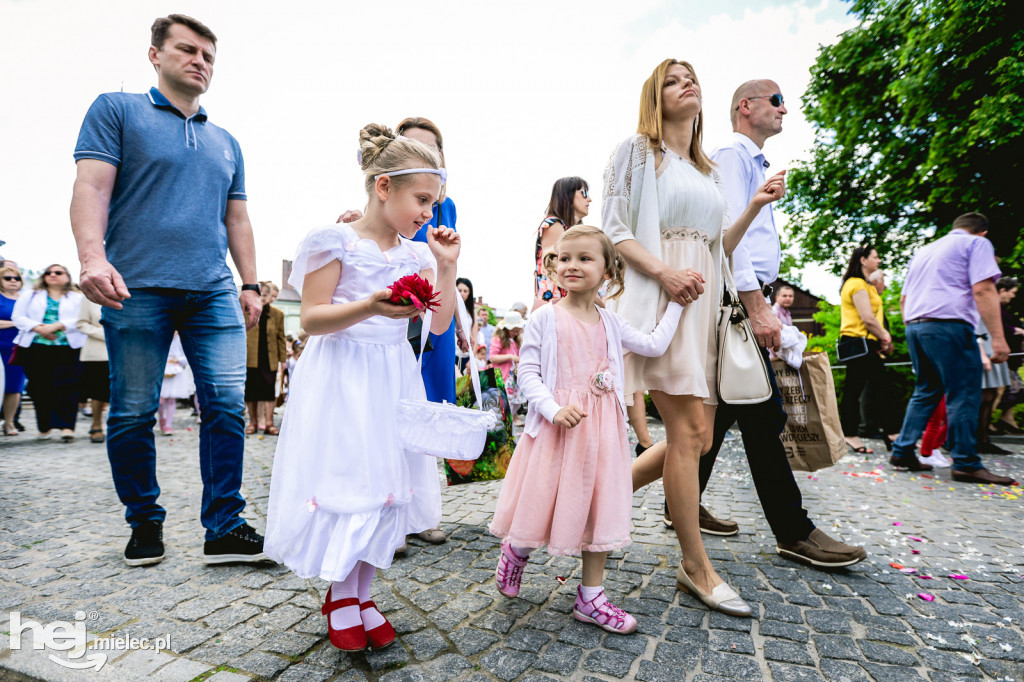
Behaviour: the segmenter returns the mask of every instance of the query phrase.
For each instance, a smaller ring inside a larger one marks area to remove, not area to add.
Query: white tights
[[[335,601],[346,598],[357,598],[360,604],[370,600],[370,588],[376,569],[373,565],[359,561],[355,566],[345,580],[333,582],[330,588],[330,601]],[[358,604],[337,609],[330,613],[330,619],[331,627],[335,629],[343,629],[356,626],[362,623],[363,627],[368,630],[375,628],[385,622],[383,615],[376,609],[370,608],[361,611]]]

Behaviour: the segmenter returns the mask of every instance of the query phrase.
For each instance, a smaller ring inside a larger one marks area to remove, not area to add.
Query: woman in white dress
[[[353,222],[314,229],[300,244],[289,281],[302,295],[301,325],[311,335],[292,375],[289,401],[276,452],[270,494],[264,552],[303,578],[319,577],[331,582],[323,608],[332,645],[344,650],[380,648],[394,642],[395,631],[368,596],[375,570],[390,567],[395,550],[404,544],[406,535],[437,527],[442,516],[436,459],[405,450],[399,439],[396,414],[400,399],[426,399],[423,381],[407,335],[408,319],[421,313],[415,306],[391,304],[391,285],[401,277],[417,274],[430,281],[443,298],[431,321],[432,333],[444,333],[455,311],[455,264],[459,249],[459,236],[449,228],[429,228],[427,245],[410,239],[430,219],[445,176],[438,153],[419,141],[397,137],[386,127],[371,124],[360,132],[361,163],[370,200],[365,215]]]
[[[699,495],[698,458],[710,448],[717,396],[717,354],[716,325],[722,289],[722,267],[761,207],[785,194],[782,173],[764,183],[743,213],[732,222],[727,215],[719,178],[702,147],[702,103],[700,86],[689,63],[670,59],[658,65],[642,88],[638,133],[616,147],[606,171],[602,215],[603,228],[627,263],[625,291],[616,308],[637,329],[650,332],[672,299],[686,307],[674,339],[664,357],[650,358],[626,355],[625,395],[648,390],[666,425],[667,441],[644,452],[633,464],[634,490],[663,476],[666,496],[683,555],[677,574],[679,587],[691,591],[709,607],[734,615],[749,616],[752,610],[716,573],[703,547],[698,522]]]

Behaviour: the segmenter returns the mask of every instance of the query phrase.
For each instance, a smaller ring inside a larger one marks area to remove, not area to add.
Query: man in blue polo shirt
[[[200,520],[207,531],[203,557],[207,563],[263,560],[263,538],[240,517],[245,504],[240,494],[244,445],[243,400],[246,348],[245,329],[257,324],[260,312],[253,234],[246,207],[241,147],[229,133],[209,122],[198,98],[210,87],[217,39],[205,25],[187,16],[174,14],[154,21],[149,58],[157,73],[158,85],[145,94],[108,93],[100,96],[87,112],[74,153],[78,169],[70,212],[81,263],[81,288],[89,299],[104,306],[102,317],[110,360],[111,392],[107,447],[114,483],[133,533],[124,554],[129,566],[159,563],[164,557],[162,527],[166,512],[159,504],[153,427],[169,346],[177,330],[194,376],[202,413],[200,463],[203,485]],[[229,249],[244,286],[239,296],[225,258]]]

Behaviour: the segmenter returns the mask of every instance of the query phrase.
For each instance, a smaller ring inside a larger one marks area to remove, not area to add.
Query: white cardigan
[[[542,418],[551,423],[562,406],[555,401],[553,394],[557,377],[557,340],[554,304],[546,304],[534,311],[525,326],[517,376],[519,387],[529,404],[524,434],[534,437],[539,433]],[[623,349],[650,357],[661,356],[667,349],[676,331],[683,309],[678,303],[670,302],[662,319],[652,333],[645,334],[632,327],[619,314],[597,307],[604,327],[607,340],[607,357],[614,377],[615,389],[621,409],[625,414],[623,354]]]
[[[83,362],[108,362],[108,355],[105,342],[105,332],[101,322],[102,306],[83,297],[80,307],[78,319],[76,324],[77,330],[86,336],[79,359]]]
[[[46,312],[47,302],[47,290],[25,290],[19,296],[12,313],[12,320],[19,331],[14,343],[21,347],[29,347],[37,335],[32,329],[41,324]],[[86,337],[77,328],[77,323],[80,305],[84,297],[81,293],[71,291],[60,298],[58,321],[64,325],[64,330],[69,346],[74,349],[81,349]]]
[[[653,151],[647,137],[641,134],[634,134],[618,145],[612,154],[605,171],[602,206],[602,229],[615,245],[631,238],[656,258],[661,259],[661,237],[656,165]],[[609,305],[632,326],[644,332],[653,330],[657,321],[657,309],[661,288],[659,282],[628,266],[624,278],[624,292],[621,298]],[[713,258],[717,261],[723,259],[721,234],[711,248]],[[731,223],[727,209],[723,216],[723,234]],[[722,184],[718,171],[712,171],[712,177],[721,192]]]

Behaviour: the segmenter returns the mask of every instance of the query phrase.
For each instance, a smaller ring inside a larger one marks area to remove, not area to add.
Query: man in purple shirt
[[[950,233],[919,250],[911,261],[901,300],[907,343],[917,380],[891,460],[893,466],[917,471],[933,469],[930,465],[920,463],[915,456],[915,446],[935,408],[945,393],[953,464],[952,479],[964,482],[1012,485],[1013,478],[993,474],[983,467],[976,450],[976,435],[981,397],[982,364],[973,330],[981,316],[990,330],[993,351],[992,362],[1006,362],[1009,351],[1000,322],[999,300],[994,283],[1000,274],[991,242],[985,238],[989,228],[987,217],[979,213],[967,213],[957,218]]]

